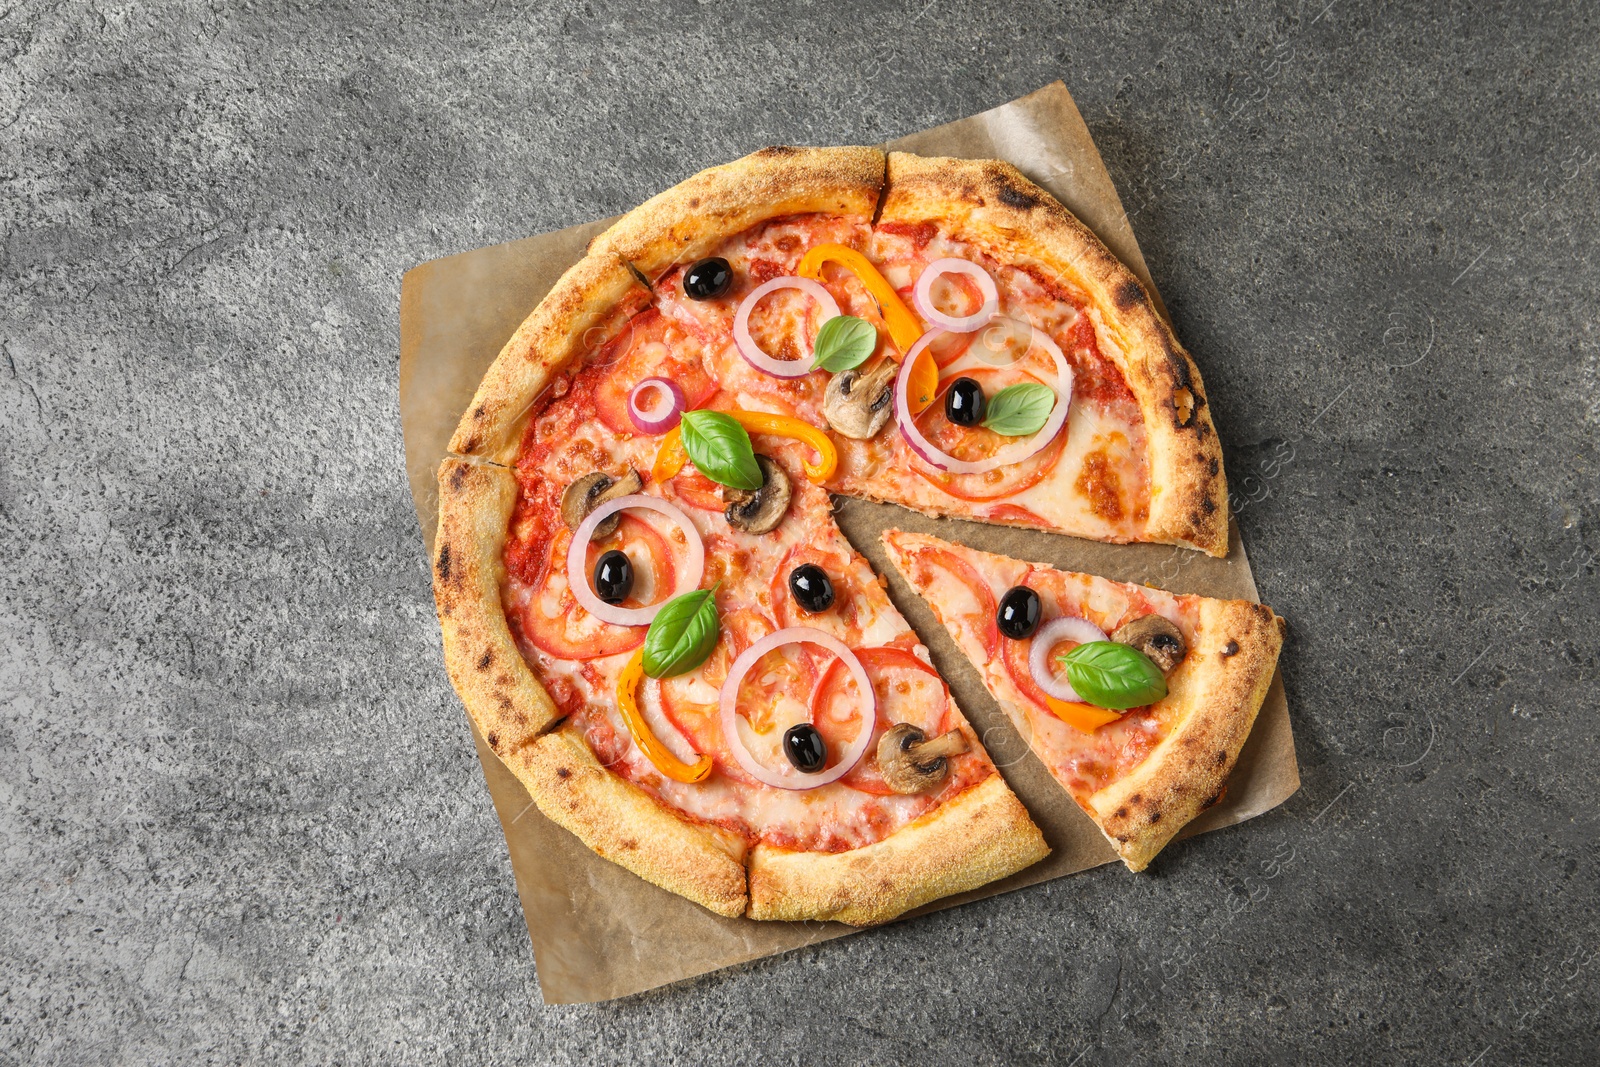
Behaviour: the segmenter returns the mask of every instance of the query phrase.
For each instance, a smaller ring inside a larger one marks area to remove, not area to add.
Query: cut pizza
[[[1021,870],[1048,852],[1038,829],[992,765],[915,636],[832,521],[829,492],[899,503],[925,512],[1047,529],[1115,542],[1165,542],[1225,555],[1227,488],[1199,374],[1134,278],[1072,215],[1006,163],[924,158],[868,148],[772,149],[703,172],[638,207],[597,238],[508,341],[461,419],[442,470],[434,584],[450,676],[480,731],[549,817],[606,857],[723,915],[870,923]]]
[[[883,539],[891,560],[935,612],[1037,757],[1102,831],[1130,870],[1142,871],[1179,830],[1220,798],[1272,681],[1284,634],[1285,622],[1263,604],[1172,593],[991,554],[925,535],[889,530]]]

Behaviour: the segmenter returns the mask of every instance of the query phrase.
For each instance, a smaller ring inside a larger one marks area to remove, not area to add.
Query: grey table
[[[965,1062],[1594,1062],[1600,1055],[1596,749],[1599,341],[1596,325],[1600,62],[1593,5],[1147,5],[819,4],[797,9],[591,2],[439,12],[384,4],[228,10],[225,5],[18,5],[0,12],[0,744],[4,892],[0,897],[0,1059],[45,1062]],[[1070,86],[1106,156],[1178,328],[1203,365],[1262,595],[1294,623],[1285,669],[1306,785],[1285,807],[1249,825],[1172,848],[1148,877],[1109,868],[605,1006],[543,1008],[499,832],[440,656],[425,564],[402,472],[395,381],[398,276],[413,262],[621,211],[680,176],[770,142],[871,143],[990,107],[1060,77]]]

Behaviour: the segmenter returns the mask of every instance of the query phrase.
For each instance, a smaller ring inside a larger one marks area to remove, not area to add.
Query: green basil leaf
[[[684,413],[681,422],[681,441],[689,457],[701,474],[723,485],[745,490],[757,490],[764,484],[764,478],[756,461],[749,435],[740,423],[724,413],[708,410],[696,410]]]
[[[650,624],[643,647],[643,666],[645,673],[654,678],[662,678],[685,673],[698,667],[709,657],[719,639],[719,620],[714,597],[715,589],[691,591],[676,597],[664,605]]]
[[[1065,666],[1068,682],[1085,702],[1112,710],[1124,710],[1150,704],[1165,697],[1168,689],[1162,672],[1145,654],[1130,646],[1110,641],[1097,641],[1080,645],[1056,659]]]
[[[840,315],[826,321],[818,332],[815,344],[813,369],[837,372],[857,367],[869,357],[877,346],[877,331],[871,323],[854,316]]]
[[[1015,437],[1033,434],[1040,430],[1048,420],[1057,399],[1057,392],[1040,383],[1016,383],[1001,389],[988,403],[987,414],[982,423],[984,427],[1002,435]]]

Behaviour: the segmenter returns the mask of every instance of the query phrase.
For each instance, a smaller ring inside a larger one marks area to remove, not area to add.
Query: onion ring
[[[685,393],[678,384],[668,379],[659,377],[650,377],[642,380],[630,391],[627,405],[629,417],[636,429],[643,433],[653,435],[665,432],[678,424],[687,405]],[[655,393],[657,399],[647,410],[644,403],[650,393]]]
[[[657,604],[639,608],[626,608],[602,602],[591,587],[586,562],[587,548],[599,523],[613,514],[632,507],[655,511],[670,518],[682,528],[688,545],[688,558],[685,570],[686,588],[681,588],[673,594],[698,588],[704,574],[704,544],[699,532],[681,510],[661,498],[643,494],[633,494],[602,503],[589,513],[574,533],[567,557],[567,577],[573,596],[582,607],[601,621],[624,626],[647,626],[670,598]]]
[[[794,360],[779,360],[762,351],[751,336],[749,325],[750,314],[758,302],[773,291],[792,288],[800,290],[815,299],[823,311],[818,326],[841,314],[836,301],[819,282],[807,278],[786,276],[769,280],[756,288],[740,303],[734,322],[734,338],[741,356],[754,368],[775,377],[789,379],[802,377],[811,371],[812,353],[808,351],[803,358]]]
[[[847,774],[863,757],[871,740],[876,714],[876,695],[858,657],[844,644],[829,634],[811,627],[790,627],[776,631],[750,646],[732,662],[722,687],[720,700],[721,724],[725,742],[743,770],[765,784],[788,790],[811,789],[832,783]],[[738,733],[737,714],[738,691],[744,677],[765,654],[779,647],[798,643],[816,644],[833,653],[844,664],[856,681],[864,703],[861,713],[861,729],[834,767],[817,773],[806,773],[795,770],[784,773],[764,767],[748,751]]]
[[[942,258],[932,262],[924,268],[913,289],[913,303],[920,316],[932,326],[953,333],[969,333],[986,325],[998,310],[999,298],[997,287],[992,277],[979,265],[960,258]],[[931,291],[934,281],[947,274],[964,275],[974,280],[983,299],[980,307],[973,315],[953,316],[940,311],[932,304]]]
[[[1107,635],[1092,623],[1080,617],[1062,616],[1046,624],[1034,635],[1029,657],[1029,667],[1033,680],[1044,692],[1058,700],[1083,704],[1083,699],[1064,678],[1056,676],[1050,668],[1048,659],[1051,649],[1062,640],[1073,640],[1082,644],[1108,640]]]
[[[958,474],[979,474],[1028,459],[1048,445],[1061,430],[1066,421],[1073,391],[1073,373],[1058,345],[1042,330],[1032,326],[1030,346],[1037,345],[1051,355],[1057,370],[1056,402],[1044,426],[1029,440],[980,461],[960,460],[941,451],[929,441],[916,426],[909,410],[908,392],[911,370],[922,350],[945,329],[934,329],[927,332],[904,358],[894,388],[896,419],[900,433],[912,450],[923,460],[936,468]]]

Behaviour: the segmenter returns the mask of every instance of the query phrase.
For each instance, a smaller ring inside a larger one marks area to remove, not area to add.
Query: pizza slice
[[[1096,824],[1131,871],[1143,870],[1184,825],[1220,799],[1274,675],[1286,624],[1263,604],[1172,593],[1004,557],[923,535],[891,530],[883,536],[890,558],[943,623],[1035,754]]]

